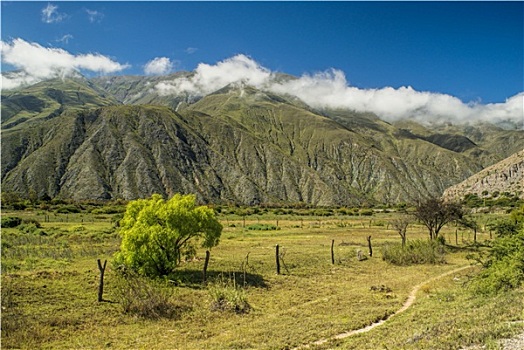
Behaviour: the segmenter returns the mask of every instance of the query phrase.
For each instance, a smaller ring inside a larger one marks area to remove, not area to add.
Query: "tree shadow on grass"
[[[237,271],[208,271],[206,278],[207,283],[215,281],[228,280],[234,282],[236,286],[249,287],[266,288],[268,287],[262,275],[247,272]],[[205,288],[206,284],[203,280],[203,274],[201,270],[178,270],[170,275],[170,279],[175,285],[198,289]]]

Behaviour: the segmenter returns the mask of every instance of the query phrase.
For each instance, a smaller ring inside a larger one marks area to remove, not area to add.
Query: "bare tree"
[[[415,217],[428,228],[430,239],[432,240],[437,238],[441,229],[447,224],[453,221],[460,220],[464,215],[463,210],[460,204],[453,202],[445,202],[441,199],[431,198],[426,201],[420,202],[416,205],[416,209],[414,213]]]
[[[458,220],[458,223],[462,226],[466,228],[472,229],[474,233],[474,243],[478,242],[477,241],[477,231],[479,227],[479,223],[474,219],[476,218],[472,217],[465,216]]]
[[[411,222],[412,219],[407,215],[406,216],[405,214],[398,217],[391,222],[391,224],[393,227],[399,234],[402,240],[402,247],[404,247],[406,243],[406,236],[407,228]]]

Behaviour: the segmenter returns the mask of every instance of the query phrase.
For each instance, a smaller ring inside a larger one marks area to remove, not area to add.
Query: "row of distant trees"
[[[203,247],[210,248],[218,244],[222,229],[215,216],[214,211],[206,207],[195,205],[195,196],[188,196],[176,195],[167,201],[157,194],[150,198],[130,202],[121,224],[122,245],[121,250],[117,255],[117,261],[147,275],[166,275],[173,271],[179,263],[182,256],[196,254],[195,241],[200,240]],[[431,198],[416,205],[413,212],[396,217],[392,222],[392,226],[397,230],[402,240],[402,246],[406,245],[406,232],[410,223],[417,220],[427,227],[430,240],[437,240],[443,227],[450,222],[457,222],[467,226],[473,225],[473,221],[466,219],[464,209],[460,204],[453,202],[446,202],[441,199]]]

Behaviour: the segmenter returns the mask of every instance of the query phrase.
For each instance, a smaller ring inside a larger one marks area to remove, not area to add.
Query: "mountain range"
[[[87,79],[81,76],[43,81],[31,86],[2,92],[1,116],[2,154],[1,177],[3,191],[15,192],[25,196],[32,191],[40,197],[101,200],[141,198],[157,193],[169,196],[177,192],[195,193],[200,201],[210,203],[248,205],[301,203],[326,206],[410,202],[430,196],[439,196],[448,188],[524,148],[524,132],[487,123],[465,124],[423,124],[407,119],[388,123],[375,114],[339,109],[315,109],[293,96],[266,91],[241,83],[232,83],[208,94],[162,93],[152,87],[162,82],[187,79],[193,73],[181,72],[165,77],[118,76]],[[282,74],[278,79],[294,79]]]

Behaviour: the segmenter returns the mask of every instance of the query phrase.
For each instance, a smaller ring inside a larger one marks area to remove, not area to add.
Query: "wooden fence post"
[[[336,240],[332,239],[331,246],[331,260],[332,264],[335,264],[334,249],[334,243],[335,241]]]
[[[97,259],[97,262],[100,273],[100,277],[98,295],[98,302],[102,302],[103,300],[103,294],[104,276],[105,270],[107,262],[107,260],[104,260],[104,262],[103,266],[100,259]]]
[[[280,273],[280,269],[279,252],[279,246],[277,243],[276,248],[276,254],[275,252],[276,260],[276,269],[278,276]]]
[[[369,256],[372,257],[372,251],[371,236],[369,236],[367,237],[369,252]]]
[[[207,270],[209,262],[210,257],[210,253],[209,250],[206,250],[206,254],[205,261],[203,269],[203,283],[206,283],[207,279]]]

